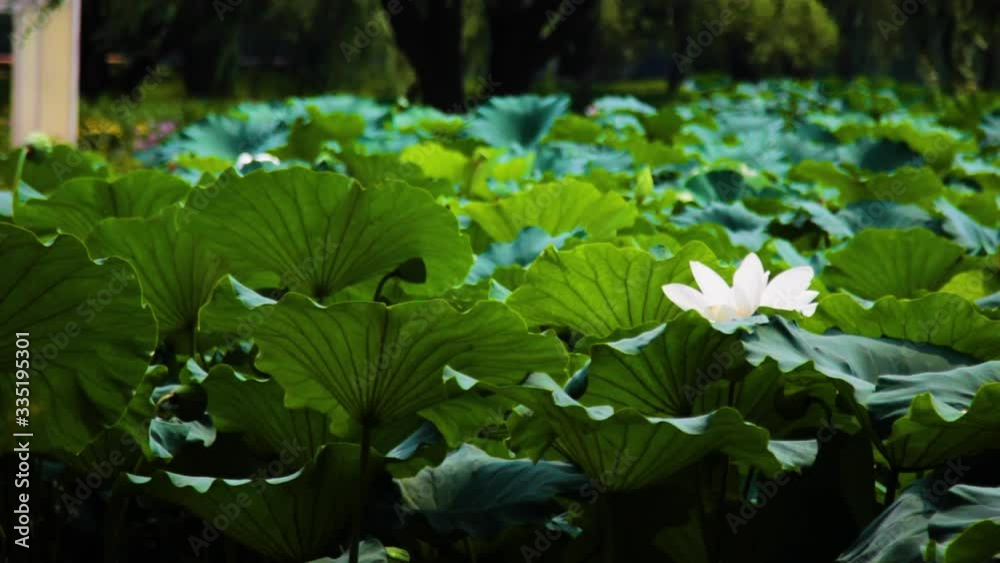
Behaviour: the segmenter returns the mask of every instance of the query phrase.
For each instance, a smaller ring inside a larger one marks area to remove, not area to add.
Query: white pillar
[[[81,0],[65,0],[55,9],[41,7],[47,2],[36,0],[15,0],[13,13],[14,31],[12,38],[13,64],[11,106],[11,140],[13,145],[22,145],[30,133],[40,132],[64,142],[75,144],[77,140],[78,120]]]

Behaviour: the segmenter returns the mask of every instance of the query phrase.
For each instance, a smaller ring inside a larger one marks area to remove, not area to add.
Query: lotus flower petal
[[[668,284],[663,286],[663,290],[665,294],[672,302],[685,311],[693,309],[701,311],[709,305],[708,301],[703,294],[688,286],[681,284]]]
[[[725,303],[729,301],[731,291],[729,286],[723,278],[713,270],[701,263],[696,261],[691,261],[689,264],[693,275],[702,293],[710,303]]]

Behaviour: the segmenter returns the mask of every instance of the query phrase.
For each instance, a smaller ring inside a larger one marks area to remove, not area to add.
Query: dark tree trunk
[[[591,31],[574,34],[563,47],[559,55],[559,75],[573,80],[573,110],[582,113],[593,98],[593,82],[597,73],[601,50],[601,37],[596,31],[598,27],[598,10],[589,10],[579,13],[578,17],[589,20],[580,28]]]
[[[734,37],[729,43],[730,76],[734,79],[740,81],[755,81],[760,79],[760,73],[757,67],[751,60],[751,55],[753,51],[753,45],[741,37],[738,38]]]
[[[514,2],[500,0],[486,5],[490,36],[489,67],[492,79],[498,84],[496,94],[510,94],[524,92],[529,88],[535,76],[541,69],[542,63],[538,54],[541,42],[540,38],[541,26],[544,22],[544,12],[539,16],[534,9],[537,5],[525,8]]]
[[[431,0],[420,3],[405,3],[401,10],[399,1],[383,0],[383,6],[388,11],[397,44],[412,66],[417,77],[421,100],[427,104],[447,112],[461,112],[465,110],[464,99],[464,55],[462,51],[462,38],[463,28],[461,0]]]
[[[89,0],[82,5],[80,71],[80,89],[83,96],[94,97],[98,95],[109,87],[110,73],[106,60],[109,50],[107,41],[101,37],[101,30],[103,21],[108,15],[104,3],[100,0]]]
[[[174,26],[181,34],[181,39],[175,39],[179,45],[182,68],[181,74],[187,94],[198,96],[224,96],[232,93],[239,64],[239,20],[227,17],[221,22],[212,21],[219,18],[211,2],[183,2]],[[218,25],[204,25],[210,21]]]
[[[230,14],[222,22],[211,2],[179,2],[176,15],[165,19],[154,28],[160,36],[147,41],[148,45],[136,49],[131,55],[127,66],[118,78],[119,89],[124,92],[131,92],[144,81],[159,62],[174,54],[179,54],[181,64],[180,75],[188,94],[198,96],[223,96],[231,93],[238,70],[239,57],[238,40],[240,28],[239,21]],[[215,25],[205,25],[214,20]]]
[[[988,89],[996,89],[1000,88],[1000,34],[994,33],[994,40],[990,42],[983,55],[983,71],[980,83],[981,87]]]
[[[585,49],[598,40],[596,31],[599,0],[540,0],[527,4],[506,0],[492,0],[487,3],[487,17],[489,22],[490,36],[489,68],[492,80],[496,86],[495,94],[516,94],[528,91],[537,76],[553,58],[571,48]]]
[[[692,6],[687,0],[682,0],[678,2],[671,2],[668,11],[668,18],[670,30],[670,59],[667,63],[666,79],[668,84],[668,93],[672,98],[677,94],[686,74],[693,70],[689,65],[685,65],[683,58],[686,46],[686,32],[689,28],[691,10]],[[674,59],[676,53],[678,58]]]
[[[852,76],[853,68],[854,44],[857,33],[856,28],[857,15],[856,8],[850,0],[827,0],[823,3],[839,28],[840,36],[835,65],[835,72],[839,78],[846,80]]]

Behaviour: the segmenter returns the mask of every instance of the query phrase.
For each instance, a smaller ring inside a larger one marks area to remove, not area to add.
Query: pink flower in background
[[[150,124],[145,123],[139,124],[135,129],[137,137],[133,147],[137,150],[146,150],[158,144],[165,138],[177,130],[177,123],[169,120]]]

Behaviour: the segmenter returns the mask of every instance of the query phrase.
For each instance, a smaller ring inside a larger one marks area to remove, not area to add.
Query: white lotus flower
[[[280,165],[280,160],[275,156],[265,152],[254,155],[245,151],[237,157],[236,164],[236,168],[240,169],[253,162],[268,162],[276,165]]]
[[[732,288],[718,274],[700,262],[692,260],[689,264],[700,291],[682,284],[667,284],[662,287],[665,294],[673,303],[683,310],[696,310],[704,317],[713,322],[725,322],[752,316],[759,307],[764,306],[776,309],[798,311],[809,317],[815,312],[817,305],[813,301],[819,292],[808,289],[814,273],[811,267],[805,266],[793,268],[779,274],[768,282],[770,272],[765,272],[758,256],[751,252],[743,260],[734,275]]]

